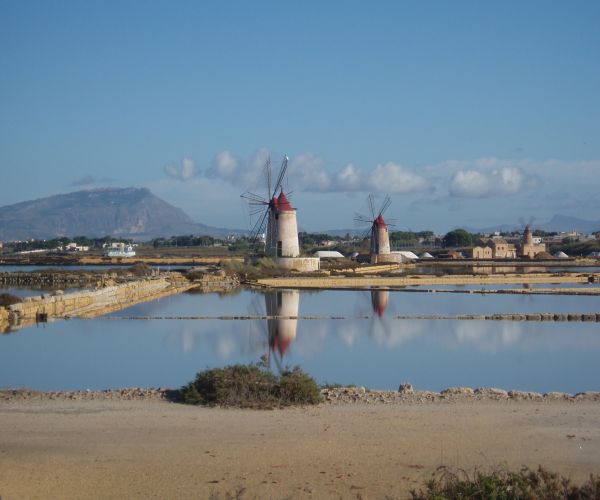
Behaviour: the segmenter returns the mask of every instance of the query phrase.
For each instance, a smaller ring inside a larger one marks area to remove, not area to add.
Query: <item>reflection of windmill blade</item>
[[[280,170],[277,180],[273,189],[273,196],[280,189],[287,169],[288,167],[288,157],[284,156]]]
[[[267,352],[266,359],[267,366],[269,362],[269,341],[268,343],[269,333],[265,320],[253,320],[249,321],[250,335],[250,347],[253,353],[263,353]],[[248,307],[249,316],[260,317],[264,316],[265,312],[261,306],[261,294],[257,294],[252,299]]]
[[[383,201],[380,209],[378,215],[382,215],[389,207],[391,203],[391,199],[389,195],[386,195]]]
[[[367,199],[368,201],[368,205],[371,215],[371,220],[373,220],[376,218],[375,207],[375,203],[374,196],[373,194],[369,194]]]

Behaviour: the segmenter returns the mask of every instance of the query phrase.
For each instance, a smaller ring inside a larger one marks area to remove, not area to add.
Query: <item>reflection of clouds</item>
[[[458,321],[452,322],[451,336],[446,338],[444,343],[450,347],[455,348],[463,344],[471,345],[482,351],[491,352],[495,352],[519,343],[523,333],[523,323],[506,321],[495,323],[491,323],[488,321],[473,321]]]
[[[394,321],[377,320],[373,322],[373,327],[371,331],[371,335],[379,345],[389,347],[396,347],[414,339],[427,335],[429,330],[425,322],[416,320]]]
[[[268,347],[264,331],[256,321],[220,321],[216,323],[209,320],[185,321],[166,333],[166,341],[172,345],[179,345],[182,353],[188,354],[206,349],[205,344],[209,345],[212,352],[219,358],[226,361],[238,355],[242,356],[246,355],[259,356],[265,353]]]
[[[308,358],[325,353],[330,356],[338,355],[346,349],[359,349],[366,343],[373,342],[382,349],[392,349],[412,344],[452,350],[473,349],[480,352],[497,353],[506,351],[527,352],[550,352],[562,350],[600,350],[600,337],[595,330],[597,324],[545,323],[506,321],[450,320],[398,320],[383,318],[351,320],[298,320],[299,331],[291,349],[295,357]],[[166,334],[167,343],[179,345],[184,355],[202,351],[212,352],[217,359],[232,362],[244,357],[257,358],[267,353],[269,348],[267,320],[253,321],[221,321],[200,320],[181,322]]]

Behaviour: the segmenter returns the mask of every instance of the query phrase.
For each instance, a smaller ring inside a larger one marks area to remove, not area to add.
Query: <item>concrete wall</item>
[[[312,257],[301,257],[287,258],[276,258],[275,260],[279,268],[293,270],[304,272],[310,272],[319,270],[320,266],[320,259]]]

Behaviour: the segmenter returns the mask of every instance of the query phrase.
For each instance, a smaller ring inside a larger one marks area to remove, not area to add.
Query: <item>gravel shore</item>
[[[600,473],[600,406],[597,395],[559,396],[549,395],[522,399],[501,392],[458,389],[432,396],[428,393],[398,394],[339,388],[325,392],[330,402],[311,407],[266,411],[198,407],[168,402],[164,390],[125,389],[121,391],[62,393],[38,393],[30,391],[3,391],[0,400],[0,497],[5,498],[210,498],[330,498],[408,498],[410,489],[420,486],[440,465],[463,468],[506,466],[512,470],[540,465],[583,483],[590,473]]]

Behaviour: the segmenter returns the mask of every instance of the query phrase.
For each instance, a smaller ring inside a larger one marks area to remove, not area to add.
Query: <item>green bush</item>
[[[181,388],[180,393],[180,401],[189,404],[197,404],[213,406],[227,406],[247,408],[269,408],[295,405],[318,404],[321,400],[321,394],[316,382],[299,368],[285,369],[278,377],[266,369],[254,364],[246,365],[237,364],[223,368],[208,369],[202,372],[198,373],[194,381]]]
[[[600,498],[600,478],[592,475],[586,483],[580,486],[572,485],[570,480],[555,473],[550,472],[540,467],[537,471],[526,468],[517,473],[501,469],[490,472],[483,472],[476,469],[471,475],[464,471],[455,472],[443,466],[436,471],[432,479],[426,482],[425,489],[411,492],[413,500],[471,499],[476,500],[498,499],[507,500],[534,500],[559,499],[572,500],[596,499]]]

